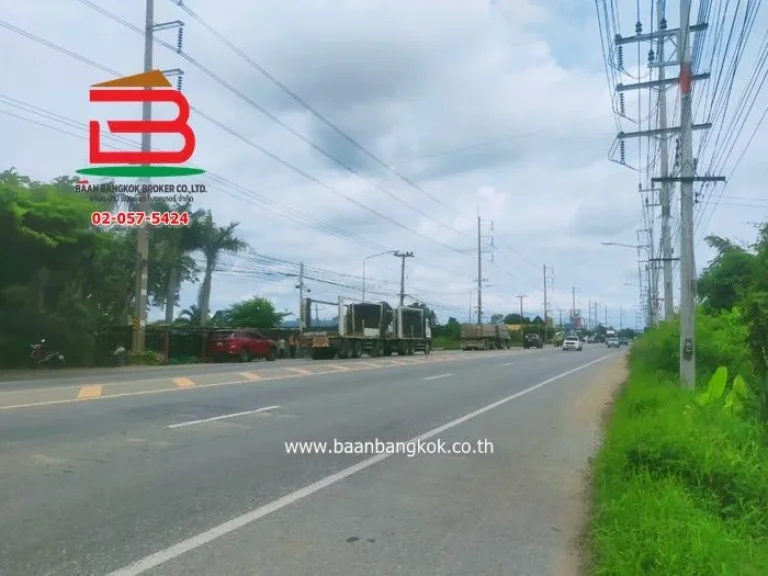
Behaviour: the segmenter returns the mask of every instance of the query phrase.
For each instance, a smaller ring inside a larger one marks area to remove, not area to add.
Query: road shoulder
[[[620,355],[606,363],[600,371],[591,380],[584,382],[584,386],[575,397],[573,403],[567,405],[563,415],[567,433],[579,439],[581,464],[565,478],[564,487],[565,491],[564,525],[567,538],[559,557],[556,576],[584,576],[587,572],[587,563],[585,541],[590,512],[590,470],[592,459],[599,449],[613,402],[627,379],[629,374],[625,355]]]

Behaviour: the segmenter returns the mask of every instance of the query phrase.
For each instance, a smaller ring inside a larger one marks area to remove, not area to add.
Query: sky
[[[195,110],[190,121],[198,145],[190,164],[208,170],[198,181],[208,190],[195,199],[196,206],[212,210],[218,223],[240,222],[237,231],[251,248],[244,254],[223,257],[213,278],[212,312],[254,295],[272,299],[279,310],[298,313],[298,263],[304,263],[309,296],[333,303],[338,297],[361,298],[365,271],[367,298],[397,303],[401,260],[386,252],[406,251],[405,299],[430,303],[444,322],[450,315],[464,322],[477,304],[478,222],[480,216],[484,314],[519,312],[521,299],[525,315],[543,315],[545,265],[551,315],[568,314],[573,298],[585,317],[590,302],[598,302],[599,320],[614,325],[635,326],[638,302],[637,230],[646,227],[638,185],[650,175],[609,160],[618,129],[611,102],[616,100],[605,74],[595,3],[558,0],[284,0],[278,3],[184,1],[205,26],[170,0],[155,0],[155,22],[184,21],[183,54],[155,43],[154,68],[184,70],[183,90]],[[43,181],[88,165],[87,121],[96,119],[138,117],[137,110],[88,103],[89,85],[144,70],[144,37],[130,27],[144,28],[144,1],[93,0],[107,15],[78,0],[0,0],[0,53],[7,55],[0,78],[0,134],[0,169],[9,168]],[[761,151],[768,142],[768,122],[760,129],[733,173],[734,166],[768,101],[763,89],[726,166],[713,165],[730,179],[715,189],[722,201],[697,205],[696,264],[700,271],[713,255],[701,239],[711,233],[747,241],[754,239],[753,223],[768,216]],[[762,30],[768,29],[768,18],[759,14],[732,92],[737,96],[752,70]],[[648,73],[633,48],[627,48],[624,84]],[[637,15],[624,6],[618,20],[621,34],[632,36]],[[637,142],[627,140],[627,164],[648,167],[652,155],[637,159]],[[197,285],[182,287],[181,307],[196,303]],[[156,38],[175,48],[177,30],[156,31]],[[154,148],[175,148],[173,136],[153,138]],[[679,195],[674,195],[673,230],[679,229]],[[651,4],[643,0],[641,18],[650,28]],[[677,2],[668,5],[670,28],[678,21]],[[637,95],[627,94],[628,117],[638,108]],[[644,91],[639,118],[651,115]],[[674,117],[676,90],[669,91],[669,111]],[[639,130],[630,120],[621,121],[622,131]],[[322,305],[319,316],[333,316],[333,307]],[[155,118],[169,117],[169,111],[155,108]],[[652,221],[658,242],[658,210]],[[695,122],[708,121],[703,109]]]

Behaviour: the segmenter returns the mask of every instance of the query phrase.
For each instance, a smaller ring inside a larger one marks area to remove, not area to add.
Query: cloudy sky
[[[223,259],[213,282],[213,311],[252,294],[270,297],[281,310],[298,311],[295,273],[303,261],[312,297],[327,300],[361,296],[364,258],[392,250],[412,251],[415,257],[407,261],[406,294],[433,305],[441,317],[467,318],[477,275],[477,215],[482,218],[484,298],[486,313],[519,311],[521,293],[526,314],[542,313],[544,265],[548,270],[552,314],[569,310],[574,286],[578,308],[586,312],[589,300],[600,302],[600,320],[607,311],[611,324],[634,325],[638,299],[636,253],[631,248],[605,247],[602,242],[638,245],[637,230],[645,227],[638,184],[649,176],[608,160],[618,130],[603,62],[595,3],[567,0],[288,0],[269,2],[184,0],[200,22],[169,0],[155,0],[155,22],[184,21],[184,56],[155,43],[154,67],[184,70],[184,91],[197,111],[192,118],[198,146],[191,164],[208,170],[200,179],[209,189],[196,203],[212,210],[219,223],[240,222],[239,232],[252,248],[248,254]],[[1,164],[44,181],[88,164],[85,123],[92,119],[134,116],[123,107],[118,114],[88,103],[88,85],[143,70],[144,1],[92,0],[106,15],[78,0],[0,0],[0,51],[4,56],[0,85]],[[750,223],[768,216],[763,156],[768,137],[767,121],[738,165],[718,205],[704,202],[696,239],[712,232],[749,241],[754,235]],[[366,260],[368,297],[396,301],[400,260],[388,254]],[[750,74],[768,19],[760,13],[731,92],[736,100]],[[729,177],[768,100],[763,89],[727,163],[714,167]],[[633,47],[625,50],[626,84],[646,75]],[[653,157],[630,141],[626,163],[648,168]],[[623,5],[618,28],[626,37],[634,33],[634,3]],[[721,140],[712,136],[712,152],[732,146],[725,129]],[[712,255],[699,241],[696,264],[700,270]],[[627,116],[638,119],[637,96],[627,95]],[[175,29],[156,33],[171,49],[176,43]],[[183,287],[182,305],[195,302],[196,286]],[[639,113],[641,120],[653,115],[645,92]],[[650,2],[643,0],[641,19],[650,27]],[[676,26],[678,4],[668,7],[670,26]],[[176,144],[157,137],[152,144],[159,148]],[[639,130],[630,120],[621,122],[623,131]],[[670,117],[676,111],[674,88],[670,93]],[[675,203],[673,227],[677,231],[679,208]],[[716,33],[704,46],[716,46]],[[703,109],[695,121],[708,121]]]

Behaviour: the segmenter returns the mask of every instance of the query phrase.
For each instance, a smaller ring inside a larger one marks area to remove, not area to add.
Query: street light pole
[[[382,256],[396,253],[392,250],[379,253],[364,258],[363,261],[362,291],[362,299],[364,303],[366,296],[366,264],[368,260]]]

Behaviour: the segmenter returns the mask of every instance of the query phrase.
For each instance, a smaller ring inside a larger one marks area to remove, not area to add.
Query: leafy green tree
[[[74,192],[68,179],[62,178],[51,184],[39,183],[10,170],[0,174],[0,239],[4,246],[14,248],[0,252],[0,324],[0,358],[7,365],[24,358],[28,352],[29,343],[44,337],[54,346],[61,349],[76,362],[84,362],[93,356],[96,335],[101,328],[119,323],[132,302],[126,299],[126,287],[132,286],[135,257],[126,244],[124,235],[114,231],[93,228],[89,215],[98,208],[90,199]]]
[[[200,220],[200,242],[205,259],[205,265],[203,281],[200,291],[199,305],[200,311],[200,326],[205,326],[208,319],[212,282],[212,276],[221,254],[226,253],[234,254],[246,249],[248,245],[234,234],[239,223],[233,222],[226,226],[219,226],[214,223],[212,214],[209,210],[206,215]]]
[[[441,325],[437,326],[435,331],[433,334],[434,337],[443,337],[452,340],[459,340],[461,336],[461,325],[455,317],[449,317],[449,318],[445,325]]]
[[[191,305],[187,308],[182,310],[173,322],[174,325],[179,326],[199,326],[201,316],[199,307],[196,305]]]
[[[710,264],[701,274],[698,281],[698,296],[705,308],[710,311],[724,311],[731,310],[745,295],[749,289],[756,272],[757,257],[754,253],[723,238],[715,236],[709,236],[705,239],[711,248],[717,249],[717,254]]]
[[[225,310],[224,316],[229,324],[234,327],[243,328],[257,328],[266,329],[279,327],[285,317],[291,314],[286,312],[277,312],[272,302],[267,299],[258,297],[254,297],[237,303]]]
[[[196,282],[199,270],[191,254],[203,247],[203,227],[201,223],[207,215],[204,210],[193,210],[190,203],[172,206],[162,201],[155,201],[152,207],[153,211],[188,213],[191,221],[188,226],[172,227],[166,226],[152,230],[152,239],[154,260],[151,264],[151,269],[157,277],[157,283],[165,288],[154,299],[154,305],[165,306],[165,321],[170,324],[173,320],[174,310],[178,303],[180,286],[185,282]]]

